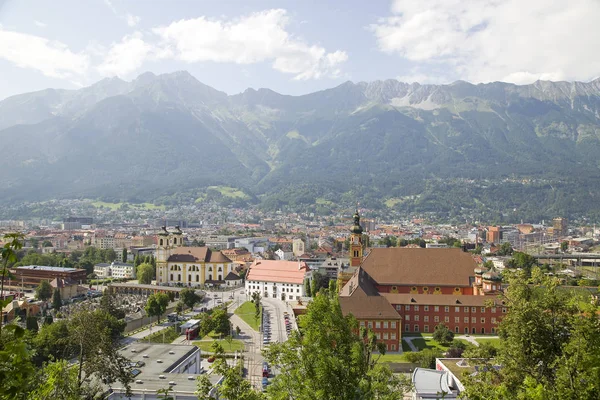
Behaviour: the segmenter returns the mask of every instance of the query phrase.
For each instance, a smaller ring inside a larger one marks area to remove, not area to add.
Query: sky
[[[0,99],[16,94],[50,88],[78,89],[107,77],[117,76],[129,81],[147,70],[157,74],[186,70],[202,82],[230,94],[242,92],[247,88],[269,88],[280,93],[298,95],[336,86],[348,80],[356,82],[388,79],[424,83],[450,83],[460,79],[475,83],[498,81],[525,84],[539,80],[589,81],[598,77],[600,69],[600,0],[221,0],[0,0]]]

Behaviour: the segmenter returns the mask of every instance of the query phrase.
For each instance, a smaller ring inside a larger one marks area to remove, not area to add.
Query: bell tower
[[[363,258],[363,239],[362,237],[363,229],[360,224],[360,217],[359,213],[357,209],[354,215],[354,225],[352,226],[350,238],[349,243],[349,249],[350,267],[357,267],[361,265]]]
[[[171,244],[170,244],[171,236],[164,225],[161,231],[157,235],[157,241],[158,239],[156,254],[156,280],[159,285],[163,283],[167,283],[167,261],[170,255]]]

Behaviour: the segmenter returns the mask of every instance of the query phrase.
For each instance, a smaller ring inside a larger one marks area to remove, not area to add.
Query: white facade
[[[135,279],[136,273],[134,265],[130,264],[122,264],[113,262],[110,266],[110,272],[112,277],[121,279],[125,278],[130,279]]]
[[[304,288],[304,284],[281,282],[250,281],[249,281],[246,281],[245,288],[247,294],[251,294],[258,291],[262,297],[271,298],[276,298],[286,300],[298,300],[306,295]]]
[[[94,274],[99,278],[106,278],[110,277],[110,274],[111,268],[110,264],[98,264],[94,266]]]

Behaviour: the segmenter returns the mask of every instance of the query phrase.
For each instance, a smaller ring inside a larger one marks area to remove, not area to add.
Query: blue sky
[[[231,94],[252,88],[267,87],[284,94],[302,94],[335,86],[347,80],[358,82],[392,78],[410,82],[431,83],[449,83],[459,79],[475,82],[505,81],[520,84],[533,82],[538,79],[588,81],[597,77],[600,70],[600,38],[597,27],[600,16],[600,2],[593,0],[464,0],[295,0],[247,0],[243,1],[213,0],[128,0],[0,0],[0,99],[11,95],[50,87],[75,89],[113,75],[130,81],[145,70],[160,73],[186,69],[202,82]]]

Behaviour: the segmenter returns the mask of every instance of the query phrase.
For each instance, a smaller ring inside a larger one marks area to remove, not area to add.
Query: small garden
[[[262,306],[259,305],[257,314],[257,309],[256,304],[254,300],[245,302],[236,309],[234,313],[237,315],[253,329],[256,331],[259,331],[262,318]]]
[[[176,327],[172,326],[158,331],[151,334],[140,340],[141,342],[146,343],[171,343],[180,336],[177,331]]]
[[[203,352],[212,352],[214,348],[214,343],[218,343],[222,347],[226,353],[240,352],[244,350],[244,344],[242,340],[235,339],[229,337],[219,340],[211,340],[211,338],[195,341],[191,344],[198,346]]]

